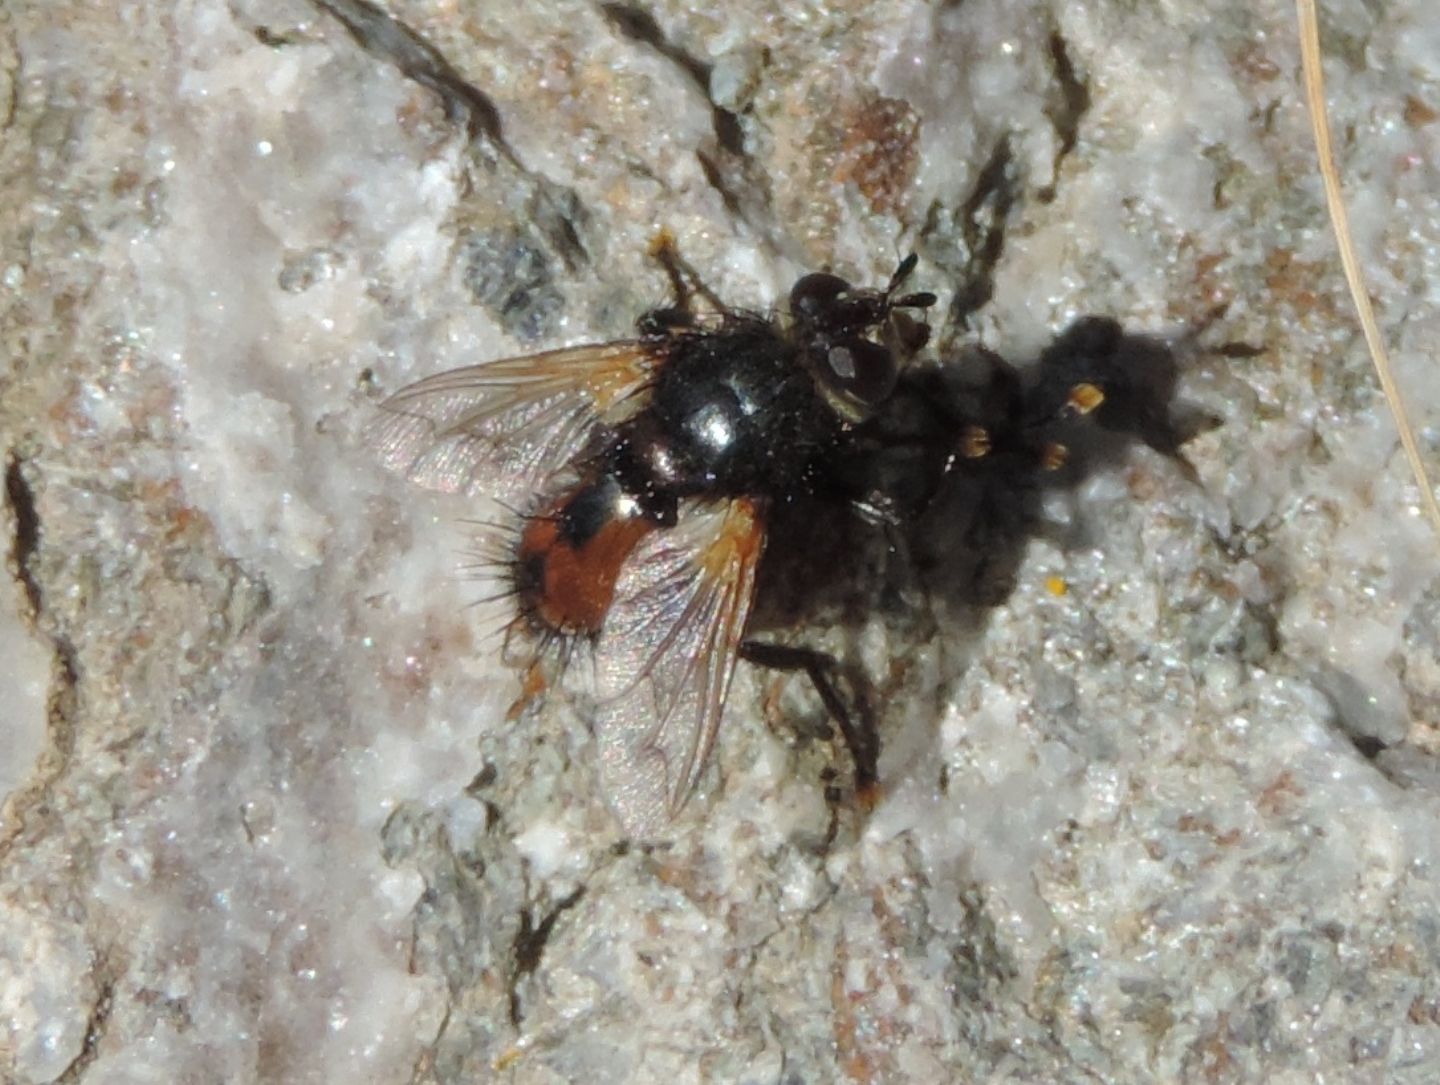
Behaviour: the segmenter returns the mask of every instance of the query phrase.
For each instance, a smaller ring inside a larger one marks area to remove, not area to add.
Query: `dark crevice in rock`
[[[1054,199],[1062,165],[1077,144],[1081,120],[1091,107],[1091,96],[1086,82],[1077,74],[1063,35],[1057,29],[1049,36],[1048,49],[1055,81],[1045,109],[1045,114],[1055,130],[1060,143],[1053,162],[1053,182],[1039,191],[1038,198],[1047,203]]]
[[[635,5],[622,3],[603,3],[601,8],[606,18],[617,31],[629,40],[648,46],[686,73],[711,104],[713,129],[718,143],[727,154],[744,156],[743,132],[738,117],[732,112],[714,103],[710,93],[712,66],[689,53],[668,38],[650,13]]]
[[[1312,668],[1309,679],[1315,689],[1325,697],[1331,707],[1333,728],[1363,757],[1389,776],[1386,766],[1378,761],[1390,748],[1402,746],[1410,726],[1402,706],[1376,697],[1368,684],[1338,665],[1330,663],[1321,663]]]
[[[34,494],[25,478],[22,461],[13,455],[7,461],[5,473],[5,498],[14,520],[14,537],[11,549],[11,554],[16,576],[26,597],[32,616],[38,616],[42,605],[41,590],[31,568],[31,560],[37,551],[40,535],[39,518],[35,505]]]
[[[308,42],[310,38],[299,29],[294,27],[281,28],[268,23],[255,21],[240,0],[231,0],[227,7],[230,17],[238,26],[251,35],[262,45],[276,50]]]
[[[745,218],[740,196],[729,184],[716,160],[700,150],[697,154],[697,160],[707,181],[719,195],[723,205],[729,213],[741,219]]]
[[[452,1003],[447,1002],[440,1022],[433,1036],[418,1054],[412,1068],[410,1081],[412,1085],[419,1085],[423,1082],[434,1082],[439,1080],[436,1071],[441,1045],[451,1024],[454,1007]]]
[[[498,778],[498,770],[494,762],[486,761],[464,790],[466,795],[479,800],[481,797],[479,793],[494,784]]]
[[[1389,748],[1388,744],[1373,735],[1355,734],[1347,734],[1355,749],[1367,760],[1373,761],[1383,752]]]
[[[1266,354],[1269,348],[1259,345],[1251,344],[1240,341],[1228,341],[1212,349],[1213,353],[1223,358],[1243,360],[1262,356]]]
[[[585,891],[582,885],[560,901],[536,924],[533,912],[527,909],[520,914],[520,926],[513,945],[513,966],[510,988],[510,1016],[512,1025],[518,1029],[523,1018],[519,988],[519,980],[536,971],[547,943],[560,916],[579,902]]]
[[[238,27],[255,38],[259,43],[269,48],[278,49],[311,42],[312,38],[301,25],[277,26],[268,21],[261,21],[246,0],[228,0],[226,6],[229,16]]]
[[[9,86],[3,110],[3,119],[0,119],[0,131],[7,131],[15,126],[19,112],[22,80],[22,65],[18,51],[15,56],[14,66],[9,74]]]
[[[573,193],[528,170],[505,140],[502,120],[498,108],[482,90],[466,79],[435,46],[409,27],[367,0],[312,0],[317,7],[340,21],[363,50],[397,67],[403,75],[436,94],[444,105],[448,120],[464,126],[472,147],[480,149],[489,160],[484,164],[492,169],[502,165],[515,170],[532,187],[526,208],[527,216],[571,272],[591,262],[575,220],[584,217],[583,209]]]
[[[100,1042],[103,1038],[113,1009],[116,982],[113,976],[106,975],[101,978],[97,996],[88,1016],[85,1034],[80,1051],[55,1080],[58,1085],[72,1085],[82,1080],[84,1074],[96,1059]]]
[[[1007,219],[1019,193],[1008,136],[995,145],[986,164],[981,170],[971,194],[959,210],[957,224],[967,255],[956,286],[948,315],[953,327],[968,327],[969,317],[989,302],[994,293],[994,275],[1004,250]]]
[[[743,126],[737,113],[716,103],[711,92],[712,65],[686,51],[669,38],[651,14],[636,4],[609,2],[600,4],[601,13],[622,37],[652,50],[673,64],[693,82],[710,107],[715,145],[709,149],[697,149],[696,157],[706,182],[717,192],[727,212],[762,235],[778,241],[782,232],[777,229],[771,209],[770,186],[759,165],[746,149]]]
[[[7,464],[5,475],[5,500],[15,520],[15,536],[11,552],[17,575],[31,611],[31,619],[40,630],[45,609],[44,590],[34,570],[34,561],[43,534],[33,492],[24,475],[23,461],[13,456]],[[72,717],[79,670],[76,648],[70,639],[59,631],[42,632],[55,656],[58,669],[56,684],[52,689],[48,711],[53,743],[66,760],[74,743],[69,722]]]
[[[771,213],[770,186],[759,178],[759,171],[750,160],[721,155],[713,156],[697,149],[696,158],[707,183],[716,191],[727,213],[773,243],[784,247],[784,234],[777,226]]]
[[[45,591],[34,567],[43,532],[33,490],[25,476],[24,461],[13,454],[7,461],[5,472],[5,502],[15,522],[11,553],[15,574],[26,599],[30,621],[53,655],[51,687],[46,710],[48,735],[51,751],[41,763],[44,768],[27,788],[15,790],[11,797],[19,809],[25,808],[32,799],[18,797],[40,795],[66,771],[75,748],[75,719],[78,696],[79,674],[78,652],[73,642],[46,617]],[[23,823],[21,818],[0,841],[0,862],[4,859],[13,843],[19,836]]]
[[[268,47],[277,49],[300,43],[304,40],[296,34],[276,30],[272,27],[258,23],[251,31],[257,41]]]
[[[316,6],[339,20],[364,50],[393,64],[407,77],[437,94],[445,105],[449,120],[464,124],[470,137],[488,139],[502,155],[513,162],[513,154],[505,143],[499,112],[486,95],[463,77],[437,49],[416,32],[391,15],[366,0],[314,0]]]

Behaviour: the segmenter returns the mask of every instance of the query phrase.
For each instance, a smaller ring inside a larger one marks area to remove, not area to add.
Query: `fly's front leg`
[[[642,336],[664,338],[696,327],[700,320],[694,303],[696,297],[702,298],[716,317],[724,318],[733,312],[702,280],[698,274],[680,255],[673,236],[668,230],[661,230],[651,242],[650,253],[670,280],[673,304],[655,309],[643,315],[637,323]]]
[[[852,668],[846,668],[832,655],[808,648],[745,640],[739,647],[740,657],[754,664],[783,672],[803,671],[811,681],[828,713],[840,729],[854,762],[857,794],[865,804],[873,803],[878,791],[879,737],[874,718],[873,701],[868,682]],[[842,677],[848,683],[854,695],[849,703],[839,690]]]

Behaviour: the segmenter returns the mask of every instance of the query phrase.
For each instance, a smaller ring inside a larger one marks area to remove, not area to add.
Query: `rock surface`
[[[10,0],[0,28],[0,424],[8,575],[0,583],[0,1078],[11,1082],[192,1082],[1433,1081],[1440,1054],[1440,565],[1342,288],[1313,162],[1289,4],[841,0],[715,5],[326,0],[194,0],[176,5]],[[519,352],[618,336],[667,289],[645,248],[661,227],[727,300],[764,308],[804,269],[823,265],[876,282],[911,248],[922,256],[916,284],[941,294],[940,349],[978,342],[1025,361],[1077,316],[1096,312],[1184,345],[1182,394],[1224,420],[1186,449],[1199,480],[1144,448],[1047,507],[1055,529],[1029,545],[1005,603],[931,635],[878,618],[811,637],[868,665],[885,692],[884,798],[868,817],[847,797],[844,752],[802,735],[824,718],[804,684],[741,668],[714,762],[665,846],[625,846],[597,791],[585,722],[558,698],[507,721],[521,685],[491,635],[507,616],[456,572],[488,507],[419,491],[375,468],[358,436],[373,399],[417,375]],[[1440,466],[1440,8],[1427,0],[1342,1],[1324,12],[1330,103],[1365,266],[1431,466]],[[828,801],[821,773],[834,761],[840,800]]]

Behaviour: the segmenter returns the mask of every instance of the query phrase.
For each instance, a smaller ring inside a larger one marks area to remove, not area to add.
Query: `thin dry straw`
[[[1302,61],[1307,99],[1328,208],[1348,285],[1383,392],[1396,421],[1401,442],[1411,470],[1421,491],[1422,501],[1440,541],[1440,509],[1412,428],[1409,423],[1363,280],[1350,231],[1339,178],[1335,165],[1325,101],[1318,24],[1314,0],[1297,0]]]

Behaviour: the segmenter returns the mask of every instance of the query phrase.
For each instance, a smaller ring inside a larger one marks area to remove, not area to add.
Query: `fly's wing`
[[[626,562],[595,650],[597,709],[595,720],[602,784],[625,829],[637,839],[652,834],[672,818],[692,792],[714,742],[754,592],[755,574],[764,543],[764,527],[753,501],[737,500],[683,504],[676,527],[650,533]]]
[[[598,427],[618,413],[629,398],[648,383],[659,360],[654,346],[638,340],[590,345],[495,361],[440,373],[399,390],[380,405],[379,414],[365,436],[385,466],[428,488],[446,492],[482,493],[505,500],[528,499],[546,478],[569,465],[589,445]]]

